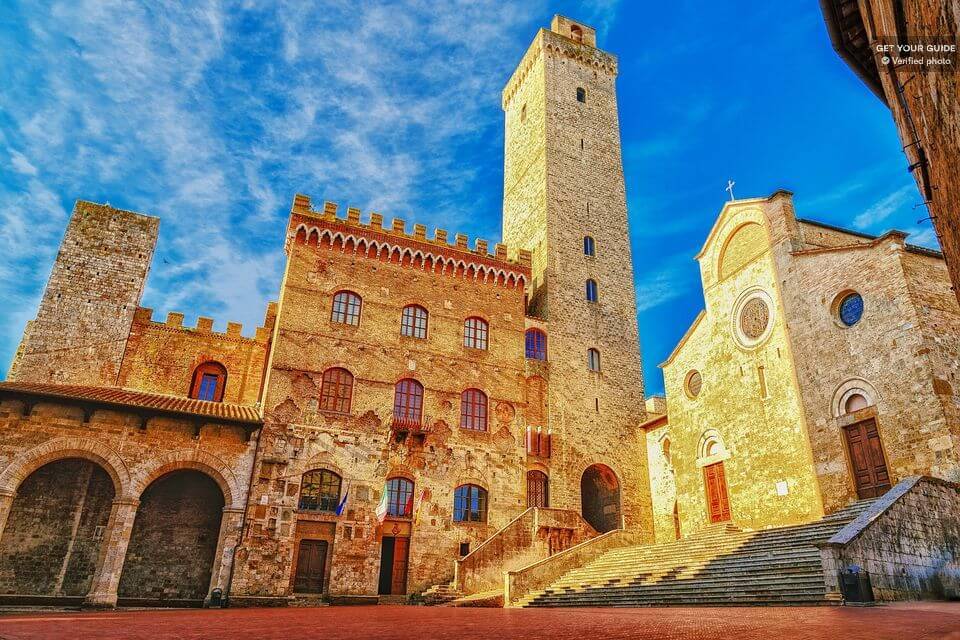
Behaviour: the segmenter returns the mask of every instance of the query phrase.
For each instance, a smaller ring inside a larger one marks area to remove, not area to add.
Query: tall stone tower
[[[605,465],[617,475],[626,525],[650,530],[650,501],[645,448],[637,427],[645,418],[644,399],[633,272],[627,218],[615,82],[617,73],[617,58],[597,48],[594,28],[556,15],[549,30],[541,29],[503,91],[502,102],[506,120],[503,233],[506,244],[530,250],[533,255],[533,284],[527,312],[548,321],[549,417],[556,443],[551,482],[552,506],[579,509],[586,498],[583,473],[593,465]],[[599,371],[592,371],[588,349],[599,354]],[[609,514],[611,504],[602,505]]]
[[[140,300],[159,232],[159,219],[86,201],[77,201],[35,320],[29,323],[8,378],[21,381],[104,386],[115,386],[136,309]]]

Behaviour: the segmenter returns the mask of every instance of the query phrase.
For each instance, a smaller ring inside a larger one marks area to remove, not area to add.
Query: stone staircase
[[[562,576],[543,590],[531,592],[512,605],[530,607],[619,606],[623,607],[680,605],[832,604],[827,597],[820,552],[814,543],[826,540],[855,518],[873,502],[868,500],[856,502],[841,510],[812,523],[758,531],[743,531],[732,525],[715,525],[683,539],[663,544],[630,546],[613,549]]]
[[[431,587],[424,591],[421,597],[423,604],[429,606],[442,605],[464,596],[464,594],[456,589],[455,585],[452,583],[442,583]]]

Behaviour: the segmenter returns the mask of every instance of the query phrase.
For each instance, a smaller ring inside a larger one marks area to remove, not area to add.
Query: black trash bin
[[[223,605],[223,592],[221,588],[216,588],[211,591],[209,602],[209,608],[221,608]]]
[[[859,566],[850,566],[839,573],[841,592],[846,602],[864,603],[865,602],[873,602],[874,598],[871,585],[869,573],[861,570]]]

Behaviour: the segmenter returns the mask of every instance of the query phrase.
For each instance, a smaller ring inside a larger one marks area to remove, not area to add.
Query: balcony
[[[406,417],[392,416],[390,426],[390,431],[393,437],[396,442],[403,442],[410,438],[415,444],[423,444],[427,436],[431,431],[431,420],[429,416],[421,416],[419,419]]]
[[[527,426],[526,431],[526,452],[528,456],[540,458],[550,458],[552,445],[552,431],[549,429],[544,430],[543,427],[537,427]]]

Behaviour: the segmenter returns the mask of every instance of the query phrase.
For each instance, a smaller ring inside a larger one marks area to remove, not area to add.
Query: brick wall
[[[215,361],[221,364],[227,369],[227,379],[223,397],[224,402],[252,405],[259,401],[275,311],[272,304],[268,309],[263,327],[258,327],[253,337],[243,336],[241,324],[229,322],[225,333],[212,331],[213,320],[199,317],[196,327],[183,327],[183,314],[170,312],[165,322],[152,321],[150,309],[140,308],[135,314],[126,346],[118,382],[119,386],[146,391],[184,396],[189,393],[195,368],[205,362]]]

